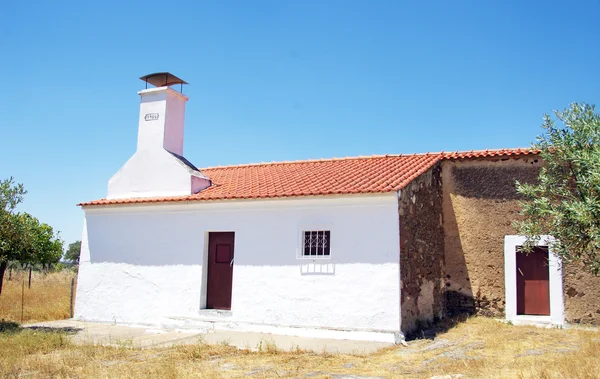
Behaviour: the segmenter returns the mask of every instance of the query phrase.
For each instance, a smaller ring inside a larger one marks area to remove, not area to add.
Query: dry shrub
[[[8,271],[5,275],[3,289],[0,298],[0,319],[21,322],[22,285],[25,284],[24,293],[23,322],[35,322],[70,318],[70,299],[71,279],[75,277],[75,272],[65,270],[60,272],[46,274],[39,272],[32,272],[31,288],[28,288],[28,271],[13,272],[11,280],[8,280]]]

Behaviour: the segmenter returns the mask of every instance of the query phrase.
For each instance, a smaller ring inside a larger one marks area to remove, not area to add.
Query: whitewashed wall
[[[199,189],[194,188],[194,178],[167,150],[160,149],[137,151],[115,175],[109,180],[107,198],[111,199],[122,198],[173,196],[185,196],[207,187],[209,184],[207,179]]]
[[[143,323],[159,323],[166,317],[178,316],[189,317],[197,316],[205,303],[206,272],[203,268],[209,231],[235,231],[235,252],[231,321],[278,325],[396,331],[400,330],[399,253],[397,199],[395,193],[375,196],[348,196],[301,198],[289,200],[201,202],[182,204],[164,204],[87,208],[76,302],[76,318],[116,322]],[[298,259],[301,230],[331,229],[331,259],[315,267],[310,260]]]
[[[139,118],[137,150],[134,154],[109,181],[107,195],[108,199],[139,197],[170,196],[182,196],[196,193],[210,185],[209,181],[194,174],[178,160],[173,157],[171,153],[183,156],[184,123],[185,107],[188,98],[182,94],[168,87],[160,87],[143,90],[138,93],[141,98]]]

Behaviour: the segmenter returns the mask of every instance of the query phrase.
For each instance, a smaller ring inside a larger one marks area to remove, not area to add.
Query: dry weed
[[[316,353],[299,349],[284,351],[267,340],[256,346],[250,346],[246,349],[238,349],[225,343],[209,345],[200,340],[197,344],[164,348],[139,349],[123,344],[119,346],[96,346],[92,344],[74,345],[66,334],[39,330],[22,330],[9,323],[0,324],[0,377],[64,377],[175,378],[226,378],[250,376],[254,378],[329,378],[351,374],[359,376],[393,378],[429,378],[436,375],[461,374],[466,378],[545,378],[549,379],[570,378],[592,379],[600,377],[600,333],[593,331],[537,328],[510,325],[486,318],[474,317],[457,323],[436,337],[436,348],[431,348],[433,341],[424,339],[410,342],[408,347],[392,347],[367,356]],[[43,320],[68,317],[70,276],[62,274],[38,275],[26,296],[31,307],[26,309],[28,320]],[[13,300],[20,304],[20,278],[9,282],[0,298],[0,318],[20,319],[20,306],[16,315],[8,303]]]
[[[56,377],[99,377],[224,378],[250,376],[258,378],[294,378],[301,377],[326,378],[346,374],[391,378],[429,378],[435,375],[462,374],[469,378],[577,378],[588,379],[600,377],[600,333],[590,331],[518,327],[483,318],[471,318],[437,337],[447,343],[436,349],[428,349],[432,342],[424,340],[411,342],[408,347],[392,347],[367,356],[315,353],[297,349],[287,352],[267,344],[259,351],[240,349],[225,344],[207,345],[201,341],[197,344],[162,348],[144,349],[128,347],[96,346],[90,344],[74,345],[65,334],[30,330],[5,331],[0,333],[0,377],[26,375]]]
[[[61,272],[45,274],[38,272],[32,272],[31,288],[28,287],[28,271],[13,272],[11,280],[8,280],[8,271],[5,275],[3,289],[0,298],[0,320],[24,322],[35,322],[70,318],[70,297],[71,279],[75,277],[75,273],[66,270]],[[23,320],[21,320],[21,308],[23,298]],[[22,287],[24,282],[24,290],[22,299]]]

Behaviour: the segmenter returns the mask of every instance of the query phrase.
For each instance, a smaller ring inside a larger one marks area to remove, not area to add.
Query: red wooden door
[[[548,249],[545,247],[535,247],[532,252],[528,254],[517,252],[517,256],[516,260],[517,264],[517,314],[522,315],[550,315],[549,277],[548,256]]]
[[[209,237],[208,266],[207,289],[207,308],[214,309],[231,310],[232,285],[234,250],[234,232],[210,232]]]

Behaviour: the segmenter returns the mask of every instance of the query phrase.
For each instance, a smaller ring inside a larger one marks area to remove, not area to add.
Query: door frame
[[[504,264],[505,286],[505,308],[506,320],[517,324],[546,323],[560,325],[564,325],[564,303],[562,273],[562,266],[560,258],[552,251],[549,245],[554,239],[548,235],[540,236],[540,240],[536,244],[536,246],[548,246],[549,268],[550,312],[550,316],[528,315],[517,315],[517,290],[516,261],[517,247],[523,245],[526,240],[526,236],[514,235],[506,235],[504,245]]]

